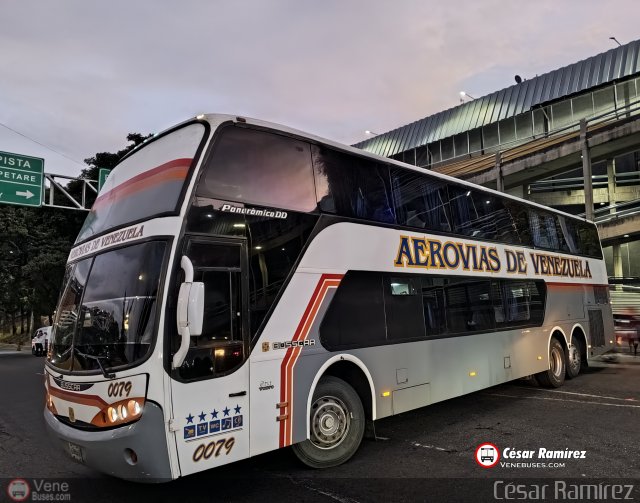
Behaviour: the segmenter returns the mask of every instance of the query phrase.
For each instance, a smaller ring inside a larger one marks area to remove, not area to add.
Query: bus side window
[[[438,231],[451,232],[451,227],[448,212],[448,198],[445,182],[407,170],[391,168],[391,174],[395,206],[398,224]]]
[[[197,196],[201,197],[248,203],[252,205],[281,208],[306,212],[314,211],[317,207],[312,173],[310,144],[284,135],[235,126],[231,126],[221,130],[196,191]]]
[[[343,279],[325,315],[320,327],[320,335],[322,344],[330,350],[358,347],[367,347],[380,345],[386,343],[385,320],[385,314],[382,284],[382,277],[381,273],[369,272],[349,271]]]
[[[387,340],[414,339],[423,337],[425,332],[422,299],[419,293],[420,278],[408,276],[385,276],[385,288],[384,293],[387,334]]]
[[[391,192],[388,166],[372,160],[344,154],[340,152],[328,149],[313,149],[313,160],[318,204],[323,212],[336,213],[342,216],[375,221],[385,223],[396,223],[396,217]]]
[[[444,334],[447,332],[446,312],[444,286],[446,280],[441,278],[435,278],[421,277],[422,287],[422,299],[425,323],[425,334],[428,336],[434,336]]]

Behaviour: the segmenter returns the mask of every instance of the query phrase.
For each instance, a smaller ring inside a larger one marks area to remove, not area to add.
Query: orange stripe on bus
[[[280,447],[290,445],[292,441],[293,385],[293,369],[301,352],[301,348],[296,347],[288,349],[281,365],[281,402],[288,402],[289,416],[286,420],[280,422]],[[306,339],[315,320],[318,312],[327,293],[329,288],[336,288],[344,275],[325,274],[321,276],[295,332],[292,340],[297,341],[302,341]]]
[[[113,203],[118,200],[134,193],[168,181],[181,181],[186,178],[192,159],[186,158],[182,158],[173,160],[137,175],[117,186],[108,192],[99,196],[96,200],[93,209],[98,208],[104,204]]]

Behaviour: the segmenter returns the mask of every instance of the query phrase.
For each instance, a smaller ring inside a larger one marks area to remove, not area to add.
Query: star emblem
[[[241,407],[238,405],[233,409],[235,410],[235,414],[240,414]]]
[[[206,414],[203,412],[202,411],[200,415],[198,415],[200,421],[205,421],[206,418]]]
[[[229,416],[230,409],[227,407],[226,406],[224,410],[223,408],[224,416]]]
[[[186,417],[186,421],[187,419],[188,424],[193,423],[193,420],[194,418],[190,413],[189,416]]]
[[[218,411],[214,409],[212,413],[211,411],[212,419],[216,419],[218,416]]]

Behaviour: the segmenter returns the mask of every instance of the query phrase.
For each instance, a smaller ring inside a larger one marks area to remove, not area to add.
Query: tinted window
[[[209,267],[224,268],[240,268],[240,249],[238,246],[216,245],[206,242],[199,242],[195,241],[190,243],[188,253],[188,255],[195,269],[196,268],[205,268]]]
[[[514,221],[509,211],[505,207],[503,199],[490,194],[458,186],[450,186],[449,192],[451,212],[453,216],[454,232],[475,238],[495,240],[505,243],[512,243],[519,244],[520,240]]]
[[[165,242],[153,241],[106,252],[95,257],[88,280],[79,315],[80,319],[74,342],[74,352],[75,360],[73,370],[98,370],[99,366],[96,358],[100,358],[104,366],[115,367],[132,363],[146,356],[149,350],[154,337],[158,290],[166,246]]]
[[[453,284],[445,288],[447,323],[450,333],[476,332],[494,328],[495,324],[491,305],[490,284],[487,280],[478,282]]]
[[[448,280],[441,277],[422,276],[421,281],[421,292],[425,325],[425,335],[433,336],[447,333],[446,310],[446,306],[444,292],[444,286]]]
[[[554,250],[560,250],[560,242],[558,233],[556,227],[556,220],[555,215],[534,209],[529,209],[529,219],[533,245],[537,247]]]
[[[538,325],[542,323],[544,312],[544,282],[522,281],[495,281],[492,286],[492,293],[496,325],[502,327],[525,325]]]
[[[450,232],[451,228],[448,212],[448,196],[445,182],[408,170],[391,168],[391,175],[397,220],[398,224],[431,230]]]
[[[317,217],[301,214],[292,214],[285,220],[275,219],[271,220],[259,217],[246,216],[246,226],[249,248],[249,264],[250,268],[249,287],[249,301],[251,334],[255,336],[260,328],[300,255],[316,222]]]
[[[424,322],[422,300],[420,292],[420,278],[408,276],[386,276],[385,281],[384,295],[387,331],[387,340],[412,339],[424,337]]]
[[[316,205],[310,154],[310,147],[307,143],[287,137],[270,133],[238,127],[230,127],[222,130],[214,145],[213,154],[205,167],[205,172],[196,192],[198,196],[242,202],[258,205],[296,210],[307,212],[315,209]]]
[[[55,318],[52,338],[50,364],[63,369],[70,370],[72,361],[71,354],[72,343],[78,317],[78,311],[91,264],[92,259],[86,259],[75,264],[68,266],[65,275],[62,294],[59,301]]]
[[[438,336],[468,335],[494,330],[505,330],[512,327],[539,326],[543,323],[545,302],[545,286],[543,281],[517,280],[502,280],[486,281],[458,276],[422,275],[405,274],[397,275],[387,275],[380,273],[350,271],[345,275],[329,307],[320,328],[321,341],[329,349],[365,347]]]
[[[322,343],[329,348],[336,348],[363,347],[379,345],[386,343],[386,335],[384,305],[382,283],[382,276],[378,273],[373,273],[349,271],[343,279],[323,320],[320,329]]]
[[[529,216],[531,239],[534,246],[551,250],[590,256],[598,258],[602,257],[599,239],[596,226],[591,223],[546,212],[536,209],[528,209]]]
[[[352,156],[328,149],[319,149],[314,155],[314,167],[319,204],[322,211],[338,214],[347,217],[366,219],[386,223],[395,223],[395,213],[392,202],[389,177],[389,170],[386,165],[364,158]]]

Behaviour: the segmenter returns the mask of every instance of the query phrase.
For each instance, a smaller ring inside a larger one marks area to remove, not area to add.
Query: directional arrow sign
[[[18,205],[38,207],[41,206],[43,181],[44,175],[44,160],[40,158],[5,152],[0,151],[0,203]]]

